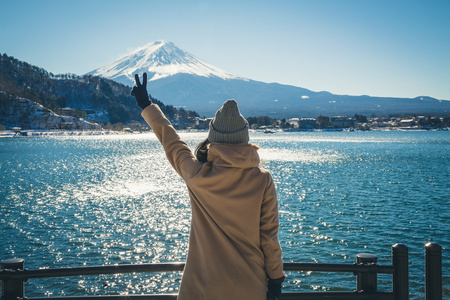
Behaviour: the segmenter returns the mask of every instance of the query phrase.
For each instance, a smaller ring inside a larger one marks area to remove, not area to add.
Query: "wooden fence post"
[[[442,300],[442,247],[435,243],[427,243],[425,246],[425,298],[427,300]]]
[[[357,276],[357,291],[372,292],[377,290],[377,273],[358,273]],[[376,264],[377,262],[377,256],[373,254],[369,253],[361,253],[357,254],[356,259],[357,264],[365,264],[367,265],[372,264]]]
[[[11,299],[24,298],[24,281],[20,279],[18,280],[11,280],[5,279],[7,280],[2,280],[1,295],[1,299],[9,300]],[[11,270],[24,270],[24,259],[16,258],[12,259],[7,259],[0,262],[1,268],[2,270],[6,269]]]
[[[395,269],[392,282],[395,300],[409,300],[409,277],[408,254],[408,247],[403,244],[398,243],[392,246],[392,264]]]

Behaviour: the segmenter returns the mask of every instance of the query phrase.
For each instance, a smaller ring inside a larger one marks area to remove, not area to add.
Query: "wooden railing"
[[[356,256],[356,263],[352,264],[295,263],[284,263],[284,271],[293,271],[341,272],[349,272],[356,275],[356,290],[347,292],[286,292],[282,294],[281,300],[295,300],[300,299],[304,300],[333,299],[356,299],[405,300],[409,299],[408,248],[402,244],[395,244],[392,248],[392,265],[377,265],[377,255],[362,252]],[[13,258],[1,261],[0,279],[2,283],[1,300],[20,299],[25,298],[25,283],[28,279],[89,275],[163,272],[174,271],[184,271],[184,262],[168,263],[146,264],[98,266],[50,269],[36,269],[32,270],[24,269],[24,259]],[[425,245],[425,278],[426,300],[442,300],[442,248],[437,244],[429,243]],[[143,300],[176,300],[177,294],[149,294],[147,295],[130,295],[122,296],[98,295],[94,296],[26,298],[30,300],[76,300],[83,299],[102,300],[99,298],[106,298],[112,300],[136,299]],[[377,274],[392,274],[392,291],[379,291],[377,285]]]

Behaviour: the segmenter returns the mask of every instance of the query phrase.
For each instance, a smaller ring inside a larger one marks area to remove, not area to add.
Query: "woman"
[[[156,104],[151,103],[146,90],[147,74],[143,73],[143,84],[135,74],[136,84],[132,91],[142,111],[142,116],[150,126],[163,146],[170,164],[185,181],[189,192],[192,214],[188,254],[177,299],[186,300],[199,300],[240,299],[251,300],[278,299],[281,293],[281,284],[284,280],[281,248],[277,238],[279,224],[276,191],[273,180],[269,172],[259,168],[258,147],[249,143],[248,122],[239,112],[236,101],[228,99],[216,113],[215,117],[211,122],[207,140],[197,147],[195,156]]]

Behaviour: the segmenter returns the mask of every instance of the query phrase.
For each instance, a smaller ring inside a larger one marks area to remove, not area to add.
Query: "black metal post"
[[[427,243],[425,246],[425,290],[426,300],[442,300],[442,247],[435,243]]]
[[[2,280],[1,299],[9,300],[11,299],[24,298],[24,281],[21,279],[15,280],[9,279],[5,279],[7,280]],[[24,270],[24,259],[14,258],[13,259],[9,259],[1,261],[1,268],[2,270],[6,269],[11,270]]]
[[[408,247],[403,244],[398,243],[392,246],[392,263],[395,270],[393,276],[393,283],[392,281],[394,295],[396,300],[409,300],[409,277],[408,254]]]
[[[357,292],[372,292],[377,290],[377,272],[369,273],[357,273]],[[372,264],[377,264],[377,256],[373,254],[369,253],[360,253],[356,255],[356,264],[363,264],[367,265]]]

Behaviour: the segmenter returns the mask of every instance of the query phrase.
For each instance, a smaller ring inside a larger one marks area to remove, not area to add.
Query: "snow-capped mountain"
[[[370,115],[380,115],[410,113],[422,114],[429,113],[441,113],[450,112],[450,101],[443,101],[423,96],[412,99],[406,98],[335,95],[328,92],[314,92],[304,88],[274,83],[268,83],[256,81],[236,76],[209,64],[199,59],[168,41],[159,41],[148,44],[117,61],[97,69],[87,74],[100,76],[117,81],[131,87],[135,85],[134,74],[148,73],[148,90],[151,95],[164,103],[195,111],[204,116],[214,116],[215,111],[228,99],[236,99],[244,116],[252,116],[267,115],[278,118],[305,117],[316,117],[320,115],[343,115],[352,116],[356,113]]]
[[[151,42],[119,60],[88,73],[91,75],[106,77],[130,86],[134,86],[134,74],[140,74],[147,72],[149,81],[152,81],[172,76],[176,74],[186,74],[207,77],[215,77],[223,79],[238,79],[238,77],[209,64],[199,59],[193,55],[179,48],[169,41],[159,41],[155,42]]]

